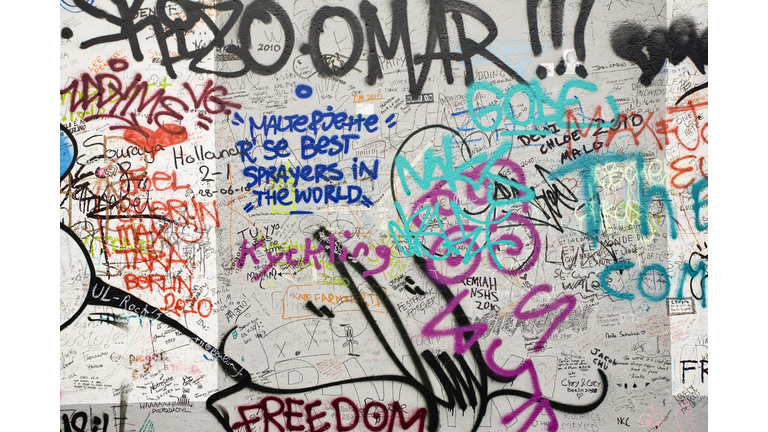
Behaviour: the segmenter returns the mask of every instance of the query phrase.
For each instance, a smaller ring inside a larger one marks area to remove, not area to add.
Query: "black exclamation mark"
[[[576,68],[576,73],[579,77],[584,78],[588,75],[586,69],[583,65],[586,55],[584,36],[586,24],[595,0],[582,0],[582,3],[575,27],[574,42],[574,47],[580,64]]]
[[[578,17],[576,22],[574,36],[574,46],[577,58],[580,63],[584,62],[586,55],[584,40],[584,34],[586,23],[594,3],[594,0],[582,0]],[[551,0],[550,4],[551,8],[551,18],[550,22],[553,45],[556,50],[562,47],[563,33],[564,0]],[[527,16],[529,28],[529,34],[532,50],[535,56],[539,56],[542,52],[541,43],[539,37],[537,16],[536,11],[541,0],[527,0]],[[554,71],[559,75],[565,74],[566,68],[564,59],[561,59]],[[583,79],[587,76],[587,71],[583,64],[579,64],[576,68],[576,74]],[[547,70],[542,64],[535,71],[540,80],[546,78],[547,74]]]

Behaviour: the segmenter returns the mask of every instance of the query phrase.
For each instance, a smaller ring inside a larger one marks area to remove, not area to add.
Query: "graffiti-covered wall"
[[[485,1],[437,0],[134,0],[60,0],[60,432],[254,431],[707,431],[708,395],[708,22],[706,1],[622,0]]]

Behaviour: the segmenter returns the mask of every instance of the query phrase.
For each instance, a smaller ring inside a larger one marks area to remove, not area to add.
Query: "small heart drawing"
[[[156,145],[158,144],[165,148],[185,142],[188,138],[188,133],[184,127],[176,124],[171,123],[163,125],[154,131],[141,126],[135,126],[124,131],[123,138],[127,141],[142,148],[148,152],[152,152]]]

